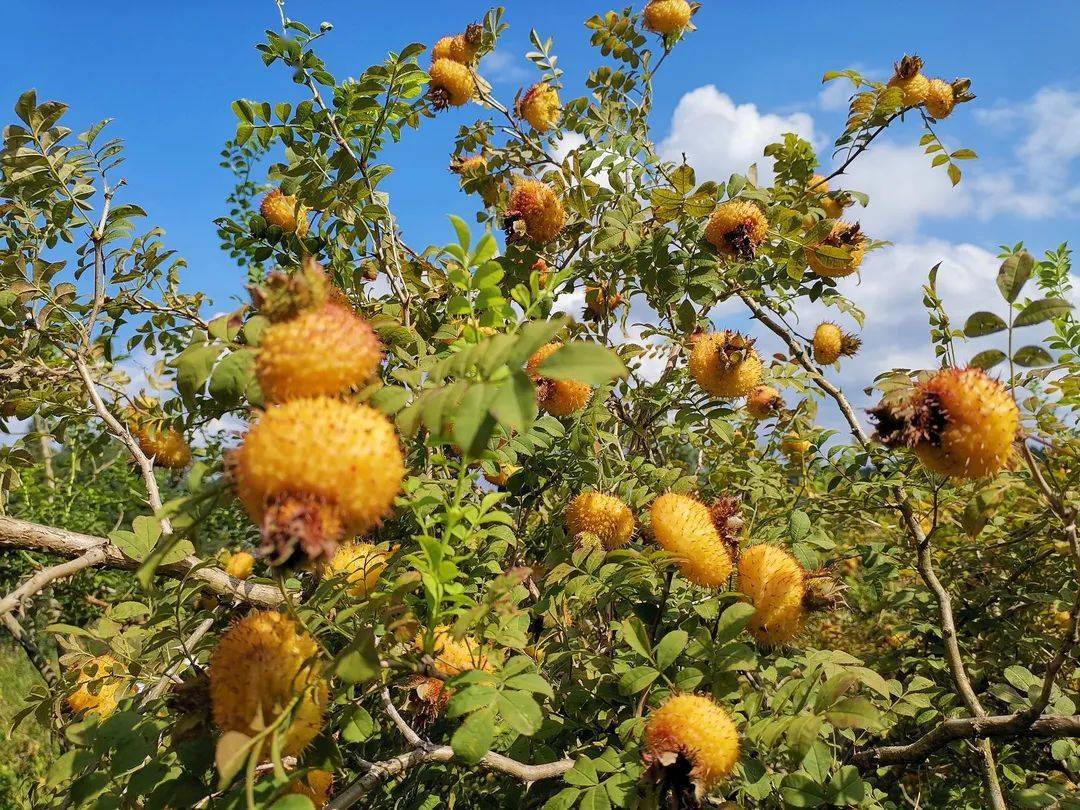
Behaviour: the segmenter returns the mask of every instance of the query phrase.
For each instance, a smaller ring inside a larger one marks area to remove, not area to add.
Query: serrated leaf
[[[1045,298],[1030,302],[1016,317],[1013,323],[1014,327],[1022,327],[1036,324],[1065,315],[1072,309],[1072,304],[1060,298]]]
[[[1000,267],[996,277],[996,282],[1000,292],[1007,302],[1013,303],[1030,277],[1034,267],[1034,259],[1029,252],[1024,251],[1006,258]]]
[[[990,349],[979,353],[971,359],[970,365],[985,370],[992,368],[1007,359],[1007,355],[999,349]]]
[[[656,646],[655,654],[657,667],[662,671],[672,664],[685,647],[689,639],[688,632],[681,630],[673,630],[665,635]]]
[[[627,696],[636,694],[650,685],[659,677],[660,673],[651,666],[638,666],[623,674],[620,679],[619,686],[620,693]]]
[[[374,636],[370,629],[365,629],[360,630],[355,638],[338,657],[334,666],[334,672],[343,681],[348,684],[368,682],[377,676],[380,670],[380,663]]]
[[[756,612],[754,606],[747,602],[736,602],[723,611],[717,624],[715,639],[715,643],[719,645],[725,644],[739,635]]]
[[[818,807],[824,804],[826,799],[826,791],[824,787],[809,776],[802,773],[793,773],[784,777],[780,786],[780,795],[787,806],[797,808],[807,808]]]
[[[1053,358],[1045,349],[1040,346],[1034,345],[1028,345],[1016,350],[1013,355],[1013,361],[1018,365],[1025,367],[1037,367],[1049,365],[1053,363]]]
[[[495,734],[495,717],[494,710],[489,707],[470,714],[462,724],[455,731],[451,738],[451,746],[456,756],[469,764],[477,764],[490,749]]]
[[[564,345],[545,360],[537,370],[539,374],[550,379],[565,379],[576,380],[595,386],[600,385],[616,378],[624,377],[628,372],[624,363],[613,351],[597,343],[583,342],[572,342]]]
[[[963,329],[964,335],[970,338],[979,337],[996,333],[1008,328],[1006,322],[995,313],[984,311],[974,312],[967,320]]]
[[[536,418],[538,411],[536,389],[526,373],[520,369],[514,369],[508,378],[501,383],[489,406],[489,413],[501,424],[519,433],[528,431]]]
[[[833,705],[826,715],[827,719],[838,728],[856,728],[867,729],[876,728],[880,722],[878,710],[866,698],[859,696],[843,698]]]

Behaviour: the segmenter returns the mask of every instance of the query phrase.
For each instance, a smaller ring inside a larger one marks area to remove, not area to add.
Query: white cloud
[[[817,324],[824,320],[835,321],[864,340],[859,355],[841,361],[841,371],[826,370],[841,386],[855,407],[862,410],[873,405],[877,397],[862,393],[879,374],[897,368],[919,369],[936,367],[922,291],[929,269],[940,261],[937,286],[947,311],[958,329],[976,308],[993,309],[998,301],[994,280],[1000,263],[996,256],[979,246],[935,240],[901,242],[868,255],[863,265],[860,282],[855,276],[840,280],[842,292],[866,313],[866,327],[860,330],[851,318],[834,308],[802,301],[797,308],[798,319],[788,318],[799,333],[810,339]],[[751,328],[765,354],[784,350],[778,339],[757,323]],[[995,345],[993,336],[977,342],[957,344],[958,360],[965,362],[982,349]],[[830,427],[839,425],[839,415],[831,405],[826,405],[822,418]]]
[[[786,132],[794,132],[810,141],[814,141],[814,123],[811,116],[800,112],[784,115],[760,112],[754,103],[737,104],[726,94],[719,91],[715,85],[708,85],[689,92],[681,98],[673,114],[669,135],[659,144],[659,151],[665,159],[680,161],[684,152],[702,179],[726,180],[732,172],[744,173],[752,162],[759,164],[759,179],[763,185],[772,181],[771,160],[763,159],[764,146],[781,139]]]
[[[530,72],[521,62],[518,57],[512,55],[506,51],[496,50],[487,54],[482,58],[479,66],[480,74],[491,82],[521,82],[530,77]]]
[[[1015,152],[1017,164],[998,171],[984,171],[977,169],[972,178],[972,187],[980,197],[979,215],[986,218],[1001,214],[1032,218],[1069,212],[1080,198],[1080,183],[1074,175],[1073,164],[1080,155],[1080,92],[1054,87],[1043,87],[1028,100],[1017,104],[1000,103],[990,108],[976,111],[975,118],[985,126],[996,130],[1024,131]]]
[[[966,185],[953,187],[943,167],[931,167],[931,159],[918,146],[903,146],[885,142],[874,144],[852,164],[848,171],[833,184],[837,189],[846,186],[867,193],[871,201],[866,209],[855,207],[848,217],[860,220],[869,236],[886,239],[910,238],[924,219],[952,218],[966,214],[972,209],[972,197]]]

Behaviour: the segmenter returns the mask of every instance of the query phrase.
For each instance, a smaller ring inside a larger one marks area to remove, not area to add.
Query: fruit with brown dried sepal
[[[342,545],[330,560],[323,571],[323,577],[341,579],[348,595],[360,599],[365,598],[375,591],[380,576],[386,567],[386,553],[369,543],[355,542]]]
[[[765,215],[757,205],[747,200],[733,200],[724,203],[712,214],[705,228],[705,239],[723,255],[745,261],[752,260],[767,234],[768,224]]]
[[[934,118],[940,120],[948,117],[954,109],[956,102],[953,86],[940,79],[932,79],[929,83],[925,104],[927,112]]]
[[[737,728],[728,712],[709,697],[690,694],[678,694],[672,696],[659,708],[648,714],[643,741],[643,759],[651,779],[658,787],[663,807],[698,807],[701,798],[732,773],[739,760],[740,742]]]
[[[268,225],[276,226],[285,232],[294,233],[300,237],[304,237],[309,229],[308,215],[309,209],[302,205],[294,195],[286,195],[279,189],[274,189],[265,195],[260,205],[260,214]]]
[[[535,132],[544,133],[556,126],[561,118],[562,112],[562,106],[556,89],[546,82],[541,82],[530,87],[517,101],[516,110],[518,117],[526,120]]]
[[[746,407],[749,414],[757,420],[764,420],[775,416],[782,410],[784,403],[782,396],[775,388],[768,386],[758,386],[747,396]]]
[[[231,455],[230,466],[240,499],[252,520],[262,528],[263,551],[274,565],[332,558],[343,536],[362,534],[376,526],[388,515],[401,488],[405,471],[404,458],[393,424],[381,413],[368,406],[317,396],[269,407],[248,431],[240,447]]]
[[[836,362],[842,357],[851,357],[857,353],[861,345],[861,341],[857,336],[842,331],[834,322],[823,322],[816,328],[813,340],[813,353],[815,361],[822,365],[830,365]]]
[[[900,61],[894,64],[894,73],[888,83],[888,87],[896,87],[902,91],[904,106],[917,106],[926,101],[930,86],[930,81],[922,72],[923,60],[917,56],[905,54]]]
[[[724,587],[732,570],[732,557],[714,522],[708,506],[693,497],[675,493],[665,493],[654,500],[650,508],[651,531],[658,543],[677,558],[683,576],[691,582],[705,587],[720,588]]]
[[[824,277],[844,277],[854,273],[863,260],[866,249],[866,239],[858,223],[849,223],[837,220],[827,236],[815,245],[808,245],[805,249],[805,254],[808,265],[817,275]],[[818,248],[827,248],[837,251],[842,251],[841,255],[823,252]]]
[[[566,225],[567,215],[562,201],[553,188],[542,181],[530,178],[520,178],[514,185],[510,193],[508,207],[503,220],[508,239],[512,241],[527,241],[538,245],[547,243],[556,238]]]
[[[437,110],[460,106],[469,102],[476,95],[476,83],[470,70],[467,66],[448,58],[435,59],[429,70],[430,85],[429,92],[433,107]]]
[[[129,679],[122,665],[112,655],[104,654],[85,661],[79,666],[76,675],[76,687],[66,698],[67,707],[73,712],[81,715],[93,714],[102,719],[107,718],[115,712],[120,701],[128,692]]]
[[[942,370],[920,383],[906,400],[900,403],[884,403],[870,412],[877,424],[876,437],[889,447],[906,446],[912,448],[924,466],[940,474],[963,478],[977,478],[998,473],[1010,463],[1013,447],[1019,432],[1019,411],[1012,396],[1002,383],[989,377],[983,370],[976,368]]]
[[[739,398],[747,395],[760,384],[763,372],[763,365],[751,338],[729,330],[723,332],[704,334],[696,337],[693,341],[688,364],[691,375],[701,388],[712,395],[725,398]]]

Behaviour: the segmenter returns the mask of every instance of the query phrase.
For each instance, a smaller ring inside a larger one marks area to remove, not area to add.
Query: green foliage
[[[233,102],[237,130],[220,157],[238,180],[215,227],[223,249],[254,283],[317,258],[345,303],[372,325],[387,354],[378,376],[349,394],[394,419],[409,466],[393,515],[366,537],[387,559],[374,590],[358,597],[347,579],[309,566],[275,570],[261,560],[239,598],[212,593],[194,573],[172,577],[181,558],[216,568],[221,550],[253,547],[258,533],[233,498],[228,453],[235,439],[216,431],[218,420],[252,420],[264,406],[255,364],[267,318],[248,305],[205,322],[203,297],[179,292],[184,262],[164,245],[159,229],[134,230],[147,214],[107,181],[123,150],[99,125],[76,137],[61,125],[65,105],[22,95],[0,154],[0,406],[33,429],[0,456],[0,483],[12,516],[108,538],[132,571],[84,571],[33,597],[18,614],[62,678],[56,689],[21,682],[18,721],[51,760],[42,775],[26,768],[34,807],[312,807],[285,787],[308,768],[334,772],[337,795],[351,784],[373,805],[580,808],[669,806],[643,738],[650,714],[674,693],[708,695],[731,715],[740,733],[740,761],[713,794],[744,807],[986,807],[982,773],[963,740],[918,757],[899,777],[872,757],[971,712],[966,682],[990,715],[1038,710],[1073,716],[1080,696],[1074,668],[1048,665],[1074,625],[1077,588],[1068,528],[1076,487],[1079,328],[1069,305],[1070,255],[1065,245],[1037,260],[1020,245],[1003,249],[998,302],[955,329],[937,291],[937,266],[921,290],[938,363],[957,367],[968,340],[981,340],[972,365],[1010,368],[1004,381],[1023,411],[1025,461],[986,481],[941,480],[906,453],[865,440],[856,414],[850,439],[817,423],[819,408],[849,402],[807,357],[804,338],[786,326],[812,301],[863,321],[857,285],[810,271],[808,255],[833,270],[850,260],[850,249],[826,243],[834,224],[811,180],[820,163],[812,145],[790,133],[766,149],[776,180],[765,187],[753,166],[724,180],[700,181],[692,166],[661,159],[649,133],[654,77],[682,34],[650,40],[633,8],[586,21],[601,62],[585,73],[586,96],[565,99],[561,124],[543,135],[529,130],[478,75],[478,103],[490,115],[457,131],[453,157],[483,156],[481,176],[462,175],[462,187],[482,200],[471,219],[450,215],[451,243],[412,249],[393,217],[382,150],[433,116],[418,44],[407,45],[348,81],[333,76],[316,49],[333,28],[289,20],[280,1],[281,29],[267,31],[259,54],[303,95]],[[320,736],[294,761],[281,753],[301,695],[244,733],[213,728],[204,676],[212,649],[257,592],[314,638],[330,696]],[[806,572],[808,617],[791,642],[774,648],[756,640],[755,609],[734,576],[726,589],[693,586],[652,538],[648,507],[664,491],[694,494],[709,505],[733,548],[766,542],[788,550]],[[725,328],[712,315],[727,300],[743,301],[786,345],[766,362],[763,382],[784,391],[786,406],[769,419],[753,419],[738,402],[707,397],[684,362],[699,331]],[[931,118],[904,103],[901,91],[844,70],[856,93],[834,157],[843,170],[887,128],[920,114],[925,152],[957,182],[970,149],[944,150]],[[1059,805],[1080,770],[1077,742],[1012,735],[994,741],[1004,793],[1021,807]],[[146,385],[163,394],[156,413],[195,444],[195,462],[182,474],[157,471],[128,422],[138,405],[121,366],[138,349],[160,360]],[[500,236],[511,182],[526,175],[546,182],[567,207],[567,227],[545,246]],[[566,505],[586,489],[619,496],[638,522],[630,543],[609,551],[566,527]],[[723,259],[702,239],[707,218],[725,200],[750,202],[766,214],[769,234],[745,262]],[[89,656],[114,657],[126,690],[115,713],[78,715],[66,703]],[[260,216],[255,198],[275,187],[314,211],[307,234],[286,233]],[[541,413],[538,387],[566,379],[590,386],[590,403],[569,417]],[[562,88],[563,67],[552,40],[532,30],[530,59],[542,80]],[[4,551],[3,593],[54,559],[16,548]],[[888,401],[902,401],[923,372],[883,369],[874,386]],[[506,31],[500,8],[469,33],[485,55]],[[560,315],[559,297],[584,291],[601,305]],[[507,761],[553,769],[526,785]],[[529,358],[553,340],[564,345],[527,372]],[[436,641],[476,655],[451,665]],[[785,457],[784,439],[795,434],[810,450]],[[832,203],[866,205],[866,195],[847,189]],[[553,147],[566,135],[580,136],[564,159]],[[956,618],[943,620],[941,587]]]

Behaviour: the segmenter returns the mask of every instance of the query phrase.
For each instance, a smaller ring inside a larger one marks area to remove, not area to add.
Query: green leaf
[[[963,528],[972,539],[978,536],[1004,500],[1005,486],[991,486],[982,490],[968,502],[960,521]]]
[[[715,641],[718,645],[726,643],[739,635],[756,612],[754,606],[747,602],[736,602],[727,608],[720,616],[715,637]]]
[[[358,743],[369,739],[376,729],[375,721],[363,706],[354,706],[345,713],[341,727],[341,737],[347,742]]]
[[[1048,320],[1066,315],[1073,307],[1070,303],[1060,298],[1045,298],[1031,302],[1017,315],[1013,323],[1014,327],[1022,327],[1037,324]]]
[[[837,806],[849,806],[861,804],[865,797],[865,786],[857,768],[852,765],[845,765],[832,775],[829,784],[828,798],[830,803]]]
[[[335,674],[348,684],[363,683],[371,680],[377,676],[380,670],[380,664],[374,636],[370,629],[364,628],[359,631],[356,637],[337,658],[334,667]]]
[[[447,717],[454,718],[468,714],[478,709],[494,706],[497,696],[497,690],[492,686],[484,684],[474,684],[465,688],[455,691],[447,707]]]
[[[818,692],[814,706],[814,711],[818,713],[823,712],[833,706],[836,701],[860,682],[860,677],[854,672],[841,672],[829,677]]]
[[[219,790],[224,789],[228,785],[243,766],[252,749],[250,736],[237,731],[226,731],[218,740],[215,749],[215,763],[219,776]]]
[[[964,335],[970,338],[979,337],[999,332],[1008,328],[1004,320],[994,313],[985,311],[980,311],[972,314],[967,320],[963,329]]]
[[[662,671],[672,664],[685,647],[690,636],[683,630],[673,630],[665,635],[657,645],[656,650],[656,658],[657,668]]]
[[[992,368],[1007,359],[1007,355],[1003,352],[997,349],[990,349],[979,353],[971,359],[970,365],[985,370]]]
[[[176,369],[176,380],[178,390],[185,401],[190,401],[194,394],[201,389],[209,377],[214,364],[225,347],[219,344],[195,344],[188,347],[171,362]]]
[[[208,392],[213,399],[225,407],[231,407],[241,403],[253,387],[257,385],[255,377],[255,349],[245,348],[228,354],[215,366],[210,377]]]
[[[809,533],[811,526],[811,522],[809,516],[804,512],[800,510],[794,510],[789,517],[789,532],[792,542],[796,543],[804,539]]]
[[[622,675],[619,684],[620,693],[627,696],[635,694],[648,687],[660,676],[660,672],[650,666],[640,666],[632,669]]]
[[[1029,345],[1020,348],[1014,352],[1013,359],[1016,364],[1025,367],[1036,367],[1049,365],[1053,363],[1053,358],[1045,349],[1040,346],[1034,345]]]
[[[550,698],[554,697],[553,691],[549,683],[540,675],[536,673],[526,672],[509,678],[503,683],[506,688],[522,691],[527,691],[544,695]]]
[[[1011,304],[1015,301],[1024,286],[1030,277],[1034,267],[1034,259],[1029,252],[1024,251],[1010,256],[1000,266],[996,279],[997,285],[1004,299]]]
[[[798,757],[804,757],[817,737],[823,721],[817,715],[802,715],[793,719],[786,729],[786,735],[789,745]]]
[[[282,797],[278,799],[270,806],[270,810],[314,810],[314,805],[309,797],[297,794],[290,794]]]
[[[636,652],[646,659],[652,660],[651,647],[647,630],[644,624],[638,617],[634,616],[623,621],[621,625],[621,629],[624,641]]]
[[[523,369],[514,369],[509,376],[499,387],[489,406],[489,411],[492,417],[501,424],[517,432],[524,433],[530,429],[538,413],[536,388]]]
[[[451,739],[451,746],[456,756],[469,764],[477,764],[490,749],[495,734],[495,717],[494,710],[489,707],[470,714],[462,724],[455,731]]]
[[[494,428],[494,422],[485,405],[491,391],[490,387],[482,383],[470,384],[453,412],[453,434],[455,442],[464,456],[471,459],[480,456],[486,448]]]
[[[625,364],[613,351],[599,344],[587,342],[571,342],[563,346],[544,361],[537,370],[542,376],[552,379],[566,379],[577,380],[594,386],[603,384],[612,379],[624,377],[628,373]]]
[[[543,810],[570,810],[576,803],[581,792],[578,788],[567,787],[551,798],[543,805]]]
[[[497,704],[499,714],[507,725],[519,734],[530,736],[539,730],[543,720],[542,712],[539,705],[531,695],[526,692],[514,691],[503,691],[498,693]]]
[[[449,215],[449,218],[455,230],[458,240],[463,252],[467,253],[471,243],[471,233],[468,225],[459,217],[455,215]]]
[[[578,758],[575,762],[574,766],[565,774],[564,779],[568,784],[583,787],[591,787],[599,784],[599,775],[596,766],[590,758],[582,756]]]
[[[872,729],[878,727],[880,723],[878,711],[866,698],[859,696],[843,698],[833,705],[831,709],[826,713],[826,717],[831,723],[839,728],[851,728]]]
[[[826,800],[826,792],[824,787],[807,775],[802,773],[794,773],[786,775],[781,783],[780,794],[786,805],[796,808],[807,808],[818,807],[824,804]]]

